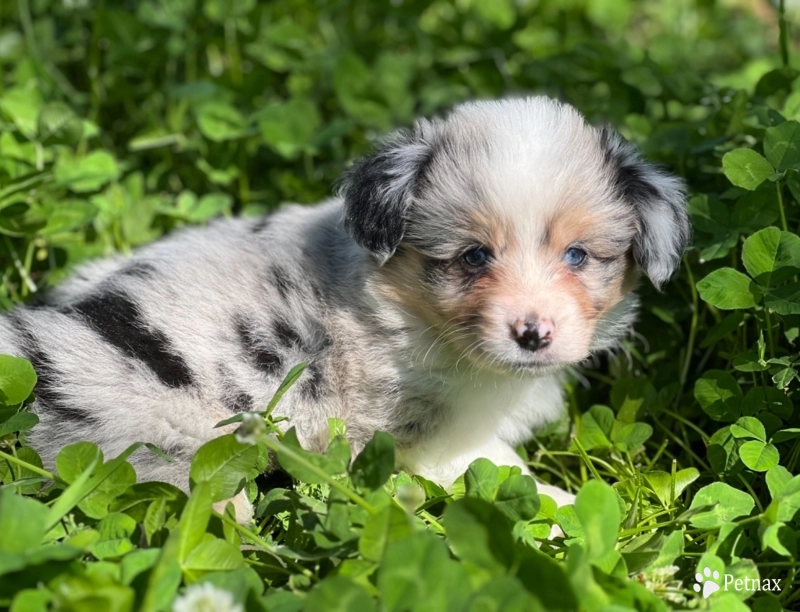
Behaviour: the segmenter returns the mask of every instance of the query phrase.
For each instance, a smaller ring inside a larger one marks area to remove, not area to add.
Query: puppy
[[[637,265],[659,287],[678,266],[690,233],[681,181],[640,159],[631,145],[609,130],[590,127],[573,107],[542,97],[463,104],[443,120],[419,121],[411,130],[398,132],[345,175],[338,198],[312,207],[291,206],[260,220],[219,220],[205,228],[185,229],[126,258],[107,259],[84,266],[53,292],[47,305],[17,309],[0,321],[0,352],[29,358],[39,374],[33,409],[41,419],[30,440],[50,466],[61,446],[83,439],[93,440],[111,457],[138,440],[153,442],[177,460],[171,464],[152,454],[138,453],[131,459],[141,480],[163,480],[187,489],[189,464],[196,448],[220,433],[213,425],[236,412],[263,410],[289,368],[304,360],[309,364],[301,379],[283,398],[275,413],[286,416],[306,449],[323,450],[327,443],[329,416],[344,420],[355,453],[380,429],[396,438],[398,467],[449,486],[478,457],[528,469],[513,449],[562,410],[560,371],[616,344],[635,319]],[[571,502],[571,495],[550,486],[540,488],[561,504]],[[239,499],[239,518],[247,519],[247,500]]]

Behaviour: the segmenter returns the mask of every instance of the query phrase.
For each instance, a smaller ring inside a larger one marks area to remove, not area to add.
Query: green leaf
[[[513,521],[528,521],[533,519],[537,514],[541,505],[535,482],[531,476],[519,474],[513,474],[503,481],[498,488],[494,505]]]
[[[451,547],[457,556],[463,560],[494,574],[502,574],[512,565],[514,556],[514,545],[508,519],[492,504],[484,500],[471,497],[465,497],[448,505],[442,521]]]
[[[201,104],[197,110],[197,123],[202,135],[215,142],[220,142],[238,138],[244,135],[246,123],[244,118],[240,112],[230,104],[222,101],[211,101]]]
[[[411,610],[463,610],[471,589],[468,575],[462,564],[453,560],[443,540],[428,532],[422,530],[389,545],[377,573],[377,582],[382,608],[388,612],[403,612]],[[482,500],[470,499],[476,503]]]
[[[358,543],[359,552],[365,559],[376,562],[380,562],[386,549],[390,544],[410,535],[411,531],[408,517],[404,511],[394,504],[390,504],[368,519]]]
[[[244,566],[244,559],[238,547],[231,544],[210,534],[206,533],[202,537],[197,545],[193,547],[189,553],[182,561],[181,566],[185,579],[189,582],[195,582],[205,574],[216,571],[231,571]]]
[[[686,468],[676,472],[674,480],[671,474],[661,471],[648,472],[643,474],[664,507],[672,507],[673,499],[677,499],[686,488],[690,484],[700,477],[700,473],[697,469],[693,468]]]
[[[301,362],[293,367],[286,375],[279,386],[273,397],[270,401],[264,413],[265,417],[269,417],[285,393],[300,379],[308,364],[307,362]]]
[[[390,434],[380,431],[376,431],[371,440],[367,443],[362,451],[354,460],[350,469],[350,474],[353,482],[356,486],[376,490],[380,488],[389,478],[394,470],[395,462],[395,446],[394,439]]]
[[[739,418],[736,423],[730,426],[730,433],[736,438],[753,438],[757,440],[766,441],[766,432],[762,423],[758,419],[748,416]]]
[[[772,498],[774,499],[780,495],[792,479],[792,474],[784,467],[779,465],[767,471],[765,478],[766,482]]]
[[[179,530],[172,533],[179,533],[176,551],[176,559],[183,563],[191,552],[200,542],[204,536],[212,511],[211,485],[203,480],[195,486],[183,511],[180,518]]]
[[[203,3],[203,13],[210,21],[222,24],[232,19],[241,18],[245,17],[255,9],[257,5],[256,0],[205,0]],[[172,1],[167,5],[172,6]]]
[[[348,612],[357,610],[359,612],[370,612],[378,609],[376,604],[368,591],[351,580],[338,576],[333,576],[321,582],[308,593],[303,608],[304,612]]]
[[[56,181],[74,192],[82,193],[96,191],[111,181],[115,180],[121,175],[121,170],[115,158],[108,152],[101,150],[96,150],[83,157],[76,157],[64,150],[57,159],[54,170]]]
[[[197,483],[205,482],[209,484],[212,501],[219,501],[231,498],[243,488],[248,473],[254,468],[258,458],[258,448],[254,445],[248,445],[238,442],[233,434],[228,434],[212,440],[200,447],[193,458],[190,471],[190,482],[194,488]]]
[[[758,440],[754,440],[744,443],[739,449],[739,454],[742,461],[747,467],[755,471],[762,472],[766,471],[776,466],[779,460],[779,453],[777,449],[774,445]]]
[[[783,556],[788,557],[793,557],[793,553],[788,549],[782,540],[792,541],[795,539],[792,531],[782,522],[777,522],[766,527],[761,535],[762,546],[764,550],[771,549]]]
[[[333,87],[340,105],[348,115],[361,124],[382,129],[388,129],[391,124],[391,115],[385,105],[375,99],[378,94],[369,68],[360,57],[348,51],[340,56],[333,73]]]
[[[737,518],[750,514],[755,504],[753,498],[745,492],[736,489],[725,483],[717,482],[701,488],[695,495],[690,506],[690,510],[710,505],[714,507],[691,516],[690,521],[692,526],[702,529],[714,529]]]
[[[28,398],[32,392],[37,381],[37,376],[30,362],[24,359],[6,355],[0,355],[0,390],[4,396],[3,402],[8,405],[20,404]]]
[[[50,145],[55,144],[75,145],[80,141],[83,134],[84,128],[82,121],[69,106],[62,102],[56,101],[46,103],[39,113],[37,124],[38,138],[40,142]]]
[[[591,450],[597,448],[607,448],[611,446],[610,438],[615,419],[613,411],[608,407],[600,405],[590,407],[589,411],[581,415],[578,427],[578,438],[585,450]]]
[[[606,482],[591,480],[582,486],[577,495],[574,506],[576,514],[582,526],[586,543],[588,559],[595,561],[599,560],[614,549],[621,518],[617,494]]]
[[[617,431],[612,437],[615,444],[620,451],[627,452],[631,452],[640,446],[652,436],[653,430],[649,424],[637,422],[626,425]]]
[[[79,200],[65,200],[53,204],[52,208],[48,208],[47,214],[47,224],[38,232],[43,236],[51,236],[75,230],[88,224],[97,216],[98,210],[95,206],[87,202]]]
[[[310,464],[325,473],[328,477],[338,475],[346,472],[350,462],[350,446],[344,438],[336,438],[330,442],[328,448],[324,454],[313,453],[303,450],[298,440],[295,428],[291,428],[283,436],[278,452],[278,459],[282,467],[295,478],[301,481],[312,484],[322,484],[327,480],[314,470],[310,469],[306,464]],[[280,451],[285,448],[292,452],[290,453]],[[295,456],[302,459],[298,461]]]
[[[121,557],[134,550],[135,546],[131,539],[137,525],[136,521],[126,514],[120,513],[112,513],[105,516],[97,525],[100,536],[99,540],[92,545],[90,551],[97,559],[112,559]]]
[[[766,129],[764,137],[764,150],[767,159],[774,168],[780,171],[795,167],[800,163],[800,123],[791,120]]]
[[[776,466],[767,472],[767,479],[773,499],[778,502],[778,507],[777,520],[786,522],[791,521],[800,508],[800,476],[796,476],[788,479],[782,479],[780,474],[781,466]]]
[[[753,150],[740,148],[729,152],[724,155],[722,160],[723,170],[728,179],[735,185],[749,190],[753,190],[774,174],[774,168],[765,158]]]
[[[697,289],[702,299],[708,303],[723,310],[751,308],[757,304],[760,297],[756,289],[751,290],[752,282],[747,276],[731,268],[722,268],[712,272],[697,283]]]
[[[31,80],[27,86],[18,86],[7,89],[0,96],[0,110],[7,114],[23,135],[31,140],[35,137],[37,129],[37,121],[42,103],[42,96],[38,87],[32,86],[36,83]]]
[[[739,459],[736,439],[731,435],[729,425],[715,432],[709,439],[707,453],[710,465],[714,471],[718,474],[728,473],[736,466]]]
[[[744,415],[755,415],[760,411],[765,410],[784,419],[789,418],[793,411],[793,405],[791,400],[786,394],[772,386],[758,386],[749,390],[745,396],[742,405]]]
[[[181,583],[181,568],[178,558],[182,537],[182,526],[173,530],[164,545],[155,566],[149,576],[144,598],[140,609],[144,612],[168,610],[177,593],[178,588]],[[201,485],[207,494],[207,485]],[[210,497],[207,497],[210,508]],[[198,491],[194,490],[193,497]]]
[[[765,293],[764,299],[765,305],[775,312],[781,315],[787,315],[800,314],[800,283],[792,283],[785,286],[768,289]]]
[[[762,230],[749,237],[743,245],[742,256],[743,262],[749,274],[760,284],[764,286],[772,286],[786,281],[796,274],[800,265],[800,237],[789,232],[783,232],[774,226]]]
[[[93,485],[90,491],[85,492],[83,498],[79,501],[78,506],[84,513],[93,518],[102,518],[107,514],[109,504],[136,482],[136,475],[132,465],[122,460],[100,480]],[[91,465],[96,465],[91,475],[99,478],[101,469],[104,465],[102,452],[95,444],[87,442],[79,442],[64,447],[57,457],[56,462],[56,467],[60,476],[68,483],[74,483],[85,471]],[[109,462],[108,467],[113,463]]]
[[[312,152],[311,140],[320,128],[321,119],[314,103],[306,98],[293,98],[286,102],[272,103],[258,113],[258,123],[264,142],[286,159],[293,159],[303,152]]]
[[[513,0],[474,0],[471,5],[480,19],[502,30],[507,30],[514,24],[516,17],[515,4]]]
[[[695,383],[694,393],[695,397],[702,408],[712,419],[719,421],[735,421],[741,413],[742,395],[741,389],[735,379],[726,372],[718,370],[709,370],[700,378]]]
[[[24,553],[38,547],[44,538],[46,531],[46,521],[48,514],[48,507],[36,500],[18,495],[9,489],[0,489],[0,534],[0,552],[9,553]]]
[[[35,426],[39,421],[38,416],[32,413],[26,412],[20,412],[14,414],[0,425],[0,437],[16,432],[24,432],[29,430]]]
[[[219,193],[213,193],[205,195],[199,199],[196,205],[185,217],[187,221],[194,223],[202,223],[225,213],[229,213],[231,209],[233,201],[231,197],[227,194]]]
[[[478,458],[470,464],[464,476],[465,489],[467,495],[480,498],[489,501],[493,500],[499,484],[499,468],[489,460],[484,458]]]

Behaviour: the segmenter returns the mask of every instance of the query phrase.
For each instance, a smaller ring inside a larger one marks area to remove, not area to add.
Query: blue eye
[[[464,252],[463,259],[466,264],[472,267],[480,267],[485,265],[488,261],[488,254],[483,247],[477,247]]]
[[[564,256],[564,260],[568,265],[576,267],[581,265],[585,260],[588,254],[583,250],[576,247],[572,247],[566,251]]]

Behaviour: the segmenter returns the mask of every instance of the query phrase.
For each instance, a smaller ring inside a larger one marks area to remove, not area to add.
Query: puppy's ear
[[[344,177],[338,193],[344,200],[344,220],[346,230],[359,245],[371,252],[382,266],[393,254],[404,236],[406,225],[406,212],[416,188],[433,155],[433,146],[423,136],[427,122],[419,122],[413,130],[398,131],[372,154],[357,161]]]
[[[641,159],[635,147],[611,128],[606,126],[600,129],[600,142],[606,157],[606,162],[612,175],[613,186],[634,209],[637,217],[637,233],[634,239],[633,250],[635,260],[657,288],[661,287],[679,267],[683,253],[690,241],[691,229],[687,212],[687,204],[684,184],[680,179]]]

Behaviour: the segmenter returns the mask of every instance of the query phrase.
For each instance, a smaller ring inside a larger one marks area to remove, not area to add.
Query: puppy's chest
[[[469,446],[496,435],[501,428],[516,420],[526,421],[520,416],[537,412],[537,382],[514,380],[489,374],[458,377],[445,375],[438,377],[429,371],[418,371],[412,370],[400,381],[401,391],[395,404],[388,407],[392,433],[396,436],[401,446],[413,446],[421,442],[437,439],[447,439],[448,445],[464,445]]]

